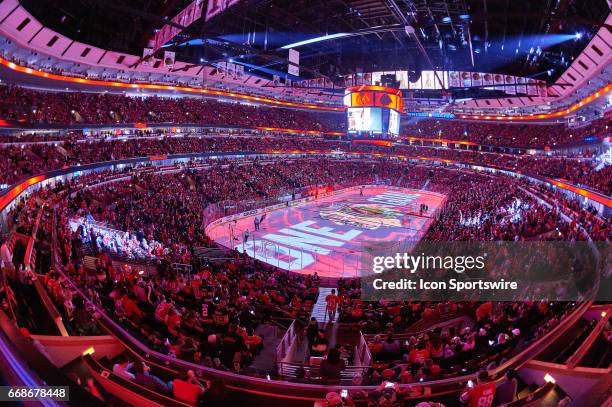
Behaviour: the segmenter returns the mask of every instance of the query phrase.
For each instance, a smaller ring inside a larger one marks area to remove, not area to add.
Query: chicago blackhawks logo
[[[390,227],[404,227],[408,226],[408,218],[401,212],[388,205],[365,203],[357,203],[335,202],[322,207],[319,212],[321,218],[331,221],[339,225],[349,225],[372,230],[385,226]]]

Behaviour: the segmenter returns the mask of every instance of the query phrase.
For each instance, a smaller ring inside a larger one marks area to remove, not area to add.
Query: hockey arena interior
[[[612,251],[612,1],[595,0],[0,0],[0,405],[88,406],[505,407],[529,406],[566,407],[612,406]]]

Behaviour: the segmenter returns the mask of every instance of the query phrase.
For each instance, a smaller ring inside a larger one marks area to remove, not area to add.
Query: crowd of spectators
[[[0,114],[4,119],[20,121],[29,124],[132,124],[137,122],[152,123],[227,125],[250,127],[258,126],[312,130],[341,131],[345,122],[340,114],[335,112],[330,113],[314,111],[310,112],[295,109],[255,106],[230,102],[226,103],[202,98],[184,97],[173,98],[152,96],[139,98],[107,93],[63,92],[44,92],[11,86],[0,86]]]
[[[584,138],[590,138],[591,141],[609,136],[612,129],[612,117],[608,116],[594,121],[585,127],[577,128],[571,128],[562,123],[556,124],[526,123],[494,123],[474,121],[439,120],[433,119],[413,120],[402,126],[401,134],[407,136],[437,139],[464,140],[484,145],[501,146],[521,148],[536,148],[541,149],[545,147],[554,148],[585,142]]]
[[[176,174],[137,174],[127,180],[87,190],[77,194],[70,202],[75,215],[82,217],[91,215],[97,220],[111,225],[117,229],[140,234],[148,242],[162,242],[168,256],[174,261],[189,264],[191,247],[211,244],[204,232],[206,207],[229,199],[235,205],[235,201],[259,201],[302,191],[303,187],[317,185],[323,186],[361,179],[372,180],[371,167],[348,161],[304,159],[304,160],[268,163],[255,160],[247,165],[227,164],[223,163],[196,169],[185,169]],[[387,174],[393,173],[391,169],[386,169]]]
[[[121,140],[78,141],[73,139],[60,143],[8,144],[1,148],[3,155],[0,161],[0,184],[11,184],[26,177],[49,170],[62,168],[68,166],[136,157],[164,154],[178,154],[212,152],[248,151],[265,152],[324,152],[339,151],[364,153],[373,152],[388,154],[398,154],[410,157],[451,160],[478,165],[486,165],[546,177],[561,179],[609,194],[612,193],[612,166],[606,165],[600,166],[594,158],[567,158],[552,156],[539,156],[507,154],[425,146],[414,146],[398,144],[393,147],[381,147],[364,144],[353,144],[337,140],[297,137],[249,137],[205,136],[192,134],[185,136],[159,136]]]
[[[10,144],[0,147],[2,154],[0,161],[0,184],[5,183],[10,184],[29,176],[43,172],[68,166],[152,155],[220,152],[253,151],[257,152],[274,151],[328,151],[340,148],[346,143],[316,139],[288,137],[284,138],[264,137],[218,137],[193,135],[189,136],[171,137],[165,136],[106,141],[102,140],[84,142],[70,141],[48,144]]]
[[[562,219],[557,209],[544,206],[512,179],[475,174],[459,173],[450,169],[442,169],[430,174],[431,167],[383,160],[361,161],[300,159],[281,163],[263,162],[210,166],[204,170],[192,168],[169,174],[135,174],[131,179],[77,193],[70,202],[72,214],[80,216],[89,215],[118,229],[142,236],[143,240],[161,242],[166,249],[165,256],[173,262],[192,263],[191,247],[213,244],[204,233],[205,213],[202,209],[226,199],[231,207],[242,201],[253,202],[253,207],[274,197],[297,191],[308,191],[306,187],[314,185],[331,188],[352,183],[386,182],[407,187],[420,188],[427,179],[430,189],[447,194],[447,201],[428,231],[424,239],[434,241],[473,240],[504,240],[508,241],[531,240],[585,240],[583,226],[599,240],[610,239],[610,225],[594,215],[583,215],[578,222],[569,223]],[[387,326],[405,327],[419,318],[425,309],[417,307],[396,321],[374,311],[376,304],[350,304],[349,311],[342,313],[341,319],[368,321],[366,329],[379,330]],[[358,290],[352,294],[359,297]]]
[[[5,119],[18,121],[25,124],[121,124],[146,123],[194,124],[251,127],[270,127],[333,132],[345,130],[345,120],[343,112],[324,112],[249,105],[189,97],[137,97],[105,93],[100,94],[81,92],[44,92],[11,86],[0,86],[0,115]],[[486,145],[525,148],[554,148],[601,139],[610,135],[611,115],[606,116],[581,127],[567,127],[564,123],[552,124],[530,123],[496,123],[469,121],[426,119],[418,120],[414,119],[406,120],[400,133],[404,136],[437,139],[464,140]]]
[[[408,187],[420,188],[427,179],[430,189],[447,194],[448,199],[428,231],[427,238],[434,241],[465,240],[531,240],[535,239],[582,240],[584,235],[578,227],[578,223],[601,240],[607,239],[610,230],[606,222],[560,194],[541,187],[536,188],[562,201],[572,210],[576,211],[579,223],[564,222],[555,209],[549,209],[539,203],[513,179],[455,172],[449,169],[420,165],[378,159],[366,161],[308,158],[301,158],[280,162],[257,160],[234,163],[215,163],[201,162],[191,167],[170,167],[170,173],[155,173],[151,167],[112,176],[124,179],[76,192],[69,201],[71,217],[90,217],[121,231],[128,232],[140,242],[160,242],[165,251],[156,253],[177,262],[188,263],[192,260],[190,248],[211,244],[204,232],[204,225],[211,220],[205,208],[210,207],[223,211],[222,202],[228,201],[227,207],[236,207],[236,202],[248,202],[251,208],[259,202],[289,195],[313,193],[313,187],[330,188],[353,183],[388,182]],[[20,221],[20,217],[31,218],[37,209],[22,202],[9,217],[9,222],[25,234],[29,233],[28,222]],[[102,250],[102,246],[94,244],[94,250]],[[93,177],[107,176],[106,171]],[[91,242],[100,242],[93,235]]]
[[[63,259],[74,280],[83,282],[96,297],[130,328],[136,330],[152,348],[207,366],[241,372],[261,348],[264,339],[254,332],[259,321],[265,320],[275,313],[292,318],[306,318],[317,296],[317,277],[300,277],[283,273],[270,267],[254,264],[238,255],[221,264],[204,262],[192,256],[192,247],[202,245],[211,245],[202,228],[202,208],[209,203],[224,199],[263,199],[283,192],[285,188],[312,182],[312,173],[324,172],[314,165],[305,163],[263,164],[255,162],[243,166],[221,165],[208,167],[205,171],[185,170],[178,173],[138,175],[128,180],[75,193],[61,212],[67,219],[70,214],[88,214],[96,219],[126,230],[142,232],[143,238],[158,239],[169,249],[158,265],[158,273],[153,277],[144,277],[135,270],[115,269],[105,252],[99,252],[95,278],[90,278],[82,265],[81,233],[70,229],[66,221],[60,229],[60,241],[64,242]],[[195,269],[188,273],[177,271],[168,265],[174,261],[181,262]],[[328,174],[315,179],[325,181],[331,178],[333,163],[327,163]],[[359,165],[355,163],[346,173],[355,174]]]
[[[443,159],[478,165],[490,166],[545,177],[562,179],[577,184],[581,184],[585,186],[608,194],[612,194],[612,166],[605,164],[599,168],[600,164],[595,157],[567,157],[521,154],[510,154],[479,151],[421,146],[396,145],[393,149],[394,153],[410,156],[423,157],[433,159]]]
[[[544,207],[522,190],[511,180],[494,178],[461,176],[458,180],[447,183],[449,198],[439,215],[437,220],[429,229],[426,237],[430,240],[435,241],[470,240],[506,240],[513,241],[530,239],[547,233],[557,228],[562,221],[557,213]],[[573,236],[564,237],[570,240]]]
[[[567,311],[568,303],[559,302],[555,303],[545,302],[484,302],[476,309],[474,322],[457,331],[452,327],[448,330],[436,329],[396,339],[393,333],[383,330],[372,338],[368,345],[375,361],[372,366],[379,374],[374,376],[373,380],[390,380],[396,382],[407,383],[440,379],[455,375],[461,372],[476,371],[487,366],[478,364],[478,361],[494,362],[505,356],[521,341],[531,341],[540,337],[557,324],[561,315]],[[385,312],[398,312],[390,306]],[[404,309],[396,304],[400,316]]]
[[[60,222],[58,233],[63,263],[68,275],[100,306],[104,308],[138,338],[157,351],[208,367],[252,375],[249,365],[264,345],[264,337],[256,331],[260,323],[276,317],[306,320],[318,295],[319,277],[288,274],[234,252],[223,262],[206,262],[194,255],[193,247],[214,245],[204,234],[205,214],[201,209],[219,202],[264,202],[289,192],[312,191],[312,185],[332,188],[343,185],[377,182],[420,189],[426,181],[429,189],[447,194],[445,207],[434,220],[425,238],[431,240],[463,240],[584,239],[581,226],[598,239],[610,239],[610,225],[560,194],[540,186],[529,185],[510,178],[478,174],[428,166],[378,159],[356,160],[297,158],[283,161],[261,160],[216,163],[203,161],[187,166],[175,166],[157,174],[152,168],[87,175],[50,190],[42,190],[16,207],[11,215],[12,225],[28,233],[41,203],[54,194],[67,193],[57,209]],[[369,345],[375,361],[371,369],[353,384],[381,385],[379,392],[350,394],[344,400],[357,405],[373,398],[380,403],[421,395],[420,383],[486,368],[479,363],[486,354],[505,355],[521,341],[535,340],[557,324],[568,304],[535,302],[482,304],[476,309],[474,325],[456,332],[427,331],[400,341],[394,337],[424,317],[461,308],[459,303],[362,302],[358,280],[339,282],[340,321],[359,324],[364,331],[378,334]],[[160,255],[154,273],[143,274],[137,267],[118,267],[100,246],[92,252],[97,259],[94,271],[84,268],[82,232],[69,229],[70,217],[87,216],[143,238],[161,242],[168,250]],[[83,302],[59,273],[49,272],[43,283],[62,312],[80,334],[95,334],[96,326]],[[170,395],[178,382],[157,380],[142,362],[120,361],[114,366],[132,381]],[[337,348],[331,348],[322,367],[325,382],[333,382],[345,365]],[[525,189],[558,200],[558,206],[576,212],[578,221],[564,222],[556,209],[539,204]],[[407,389],[386,388],[388,383],[417,383]],[[122,179],[83,190],[80,186],[115,178]],[[177,261],[191,268],[177,269],[170,265]]]

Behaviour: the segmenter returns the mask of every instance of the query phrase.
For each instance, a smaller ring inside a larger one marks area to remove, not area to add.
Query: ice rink
[[[444,195],[427,191],[383,186],[365,186],[338,191],[334,195],[268,210],[259,230],[255,231],[255,218],[260,219],[264,212],[218,222],[207,229],[207,234],[219,244],[236,249],[269,264],[291,271],[306,274],[318,273],[322,278],[359,277],[363,242],[397,242],[402,245],[419,240],[424,236],[436,212],[442,205],[445,199]],[[421,204],[427,205],[429,210],[421,212]],[[407,246],[398,246],[398,250]]]

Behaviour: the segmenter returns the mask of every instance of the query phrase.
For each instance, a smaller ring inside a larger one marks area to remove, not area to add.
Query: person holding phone
[[[465,391],[461,394],[460,399],[461,402],[468,405],[468,407],[492,407],[496,390],[496,386],[495,382],[489,380],[488,374],[485,370],[478,373],[477,379],[477,383],[475,384],[470,380],[467,385]]]

